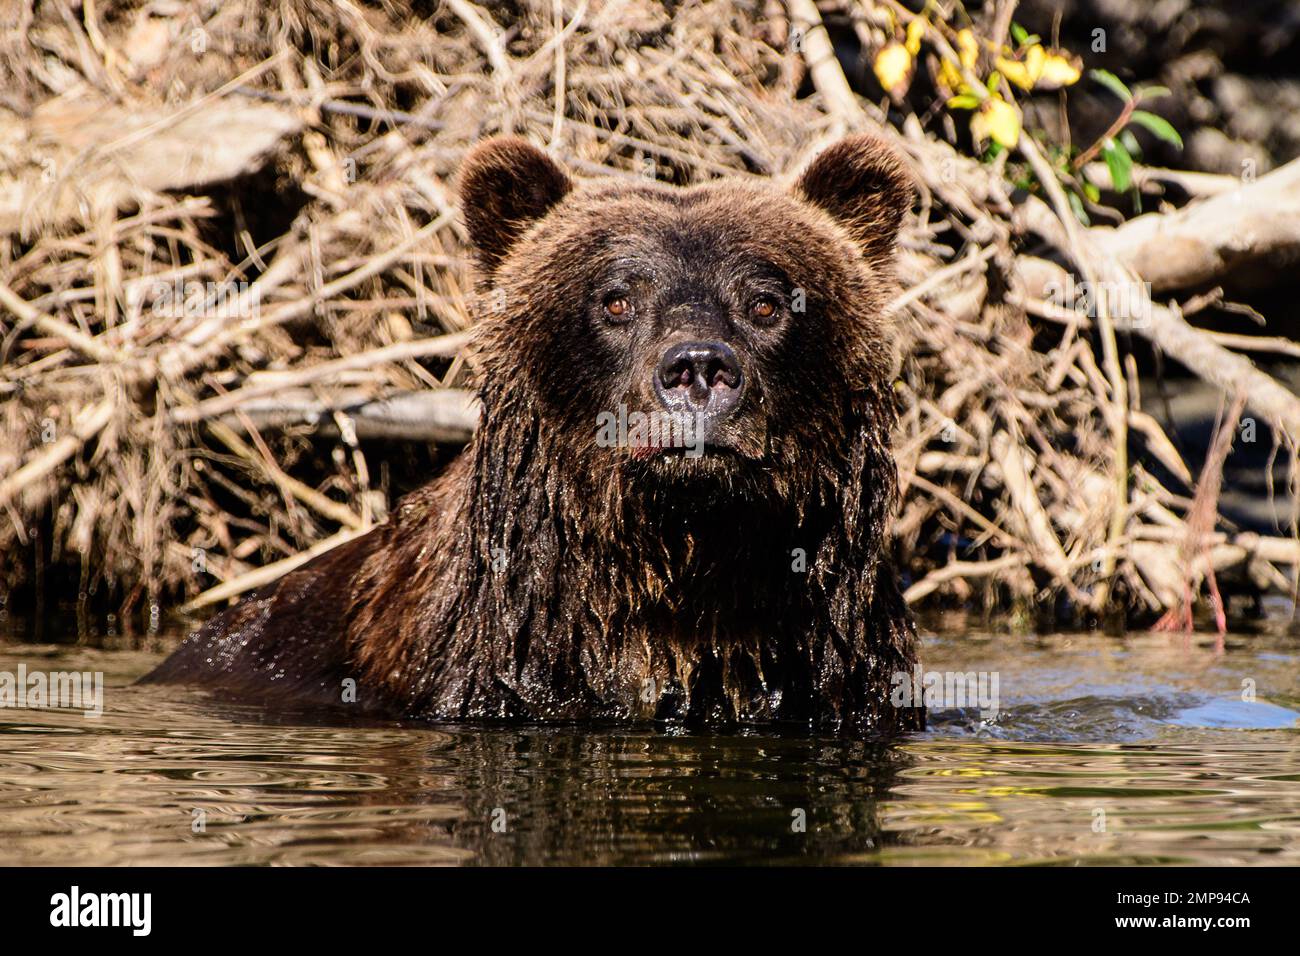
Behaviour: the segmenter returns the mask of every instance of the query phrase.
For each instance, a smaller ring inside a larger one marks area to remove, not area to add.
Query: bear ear
[[[891,255],[903,217],[911,207],[914,194],[913,183],[903,164],[891,148],[871,135],[857,135],[840,140],[819,154],[799,177],[795,186],[796,195],[827,212],[861,243],[871,258],[887,258]]]
[[[464,160],[459,187],[461,205],[469,236],[476,250],[481,268],[490,275],[530,225],[551,210],[573,187],[566,172],[544,152],[521,138],[500,136],[476,146]]]

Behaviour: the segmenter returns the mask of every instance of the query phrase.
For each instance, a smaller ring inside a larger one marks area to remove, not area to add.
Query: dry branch
[[[105,399],[79,415],[74,424],[72,433],[56,440],[47,447],[35,454],[23,465],[0,481],[0,507],[6,506],[21,491],[47,475],[77,452],[87,441],[107,426],[115,411],[115,402],[110,399]]]
[[[1247,397],[1248,405],[1264,418],[1277,424],[1286,436],[1300,436],[1300,397],[1252,364],[1249,359],[1218,344],[1212,335],[1190,325],[1174,307],[1167,307],[1147,299],[1139,284],[1127,284],[1139,298],[1140,320],[1131,322],[1128,327],[1150,341],[1203,379],[1214,384],[1226,393],[1243,392]],[[1071,282],[1069,273],[1054,263],[1023,255],[1017,261],[1017,277],[1022,281],[1025,293],[1033,299],[1048,300]]]
[[[287,388],[330,379],[350,370],[367,369],[385,363],[424,357],[453,358],[467,345],[471,337],[470,332],[459,332],[424,340],[397,344],[299,369],[290,373],[276,375],[267,382],[260,382],[251,375],[248,383],[241,388],[187,407],[176,408],[171,417],[173,421],[184,424],[196,422],[225,413],[254,399],[275,393]]]
[[[131,45],[128,16],[62,17],[57,4],[33,6],[22,40],[0,52],[19,109],[0,113],[0,546],[7,584],[26,574],[28,528],[45,519],[61,555],[86,555],[92,573],[122,592],[199,608],[265,583],[383,518],[407,473],[369,441],[465,442],[478,422],[471,386],[473,280],[454,201],[454,175],[464,152],[483,136],[510,131],[545,144],[578,174],[695,182],[721,175],[789,175],[839,134],[869,130],[896,145],[918,185],[918,211],[905,228],[893,314],[906,358],[896,384],[903,409],[895,445],[905,496],[893,546],[914,578],[909,599],[1070,600],[1164,611],[1183,602],[1185,578],[1237,568],[1263,589],[1285,590],[1300,570],[1297,541],[1239,533],[1213,512],[1190,569],[1181,560],[1198,483],[1159,419],[1139,405],[1118,333],[1133,331],[1271,424],[1291,456],[1300,427],[1300,398],[1240,353],[1297,354],[1289,340],[1204,332],[1157,294],[1285,272],[1297,251],[1300,163],[1246,183],[1177,170],[1135,169],[1142,188],[1176,187],[1197,200],[1106,229],[1081,226],[1035,140],[994,164],[965,155],[934,112],[895,101],[888,116],[849,81],[821,16],[846,16],[868,47],[916,16],[896,2],[788,0],[757,19],[750,6],[715,0],[668,9],[653,0],[557,0],[508,8],[461,0],[435,5],[234,0],[206,22],[208,53],[176,41],[188,14],[151,9],[170,41],[144,53]],[[1060,294],[1073,281],[1133,288],[1134,315],[1084,309]],[[1131,433],[1168,473],[1172,491],[1128,459]],[[1004,163],[1025,161],[1041,182],[1030,194],[1012,188]],[[1012,4],[994,4],[978,28],[1004,35]],[[926,29],[928,51],[949,56],[954,33]],[[1106,186],[1105,169],[1088,164],[1083,174]],[[1207,293],[1187,304],[1188,315],[1217,298]],[[161,302],[159,288],[180,288],[179,301]],[[800,97],[806,71],[816,95]]]
[[[219,422],[235,430],[243,430],[250,424],[259,429],[280,429],[304,424],[323,437],[340,434],[332,413],[341,412],[350,419],[357,439],[380,439],[459,444],[468,441],[478,424],[477,396],[465,389],[448,389],[398,393],[377,399],[351,389],[334,393],[323,399],[304,391],[277,392],[274,397],[244,401],[238,407],[239,415],[223,416]]]
[[[243,574],[205,591],[178,609],[181,614],[190,614],[216,603],[230,599],[270,583],[311,560],[363,534],[364,530],[347,529],[321,540],[302,552]]]
[[[1262,262],[1274,277],[1285,275],[1300,255],[1300,160],[1296,160],[1252,182],[1172,212],[1151,213],[1138,217],[1112,230],[1097,228],[1093,232],[1101,249],[1128,265],[1157,292],[1193,288],[1232,277],[1245,278],[1244,265]]]

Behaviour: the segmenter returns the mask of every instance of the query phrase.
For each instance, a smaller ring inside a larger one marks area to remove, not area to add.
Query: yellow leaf
[[[974,114],[971,121],[971,133],[980,142],[990,139],[1009,149],[1015,147],[1018,142],[1021,131],[1021,117],[1015,106],[999,98],[989,97]]]
[[[937,81],[941,87],[950,93],[960,92],[965,86],[964,80],[959,70],[952,61],[945,59],[939,62]]]
[[[913,58],[919,54],[922,38],[926,30],[927,24],[924,17],[916,17],[909,24],[906,31],[905,48]]]
[[[997,68],[1010,82],[1023,89],[1028,90],[1032,88],[1033,82],[1024,63],[999,57],[994,61]]]
[[[961,65],[969,71],[974,68],[979,56],[979,44],[973,31],[968,28],[958,31],[956,38],[956,48]]]
[[[1013,60],[998,56],[995,61],[996,67],[1010,82],[1024,90],[1030,90],[1034,88],[1042,74],[1047,57],[1046,52],[1039,44],[1029,48],[1023,61]]]
[[[1047,52],[1038,86],[1043,89],[1055,89],[1073,84],[1081,78],[1081,59],[1066,51],[1055,48]]]
[[[894,42],[884,47],[876,56],[873,67],[876,76],[882,87],[896,100],[906,93],[910,80],[913,64],[912,56],[902,43]]]

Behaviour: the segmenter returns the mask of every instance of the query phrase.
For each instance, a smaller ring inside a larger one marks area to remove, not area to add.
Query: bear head
[[[602,180],[579,185],[543,151],[516,137],[490,140],[473,150],[464,164],[460,191],[467,228],[478,261],[481,299],[480,376],[485,418],[545,429],[548,452],[577,479],[652,489],[689,485],[764,495],[814,494],[814,472],[846,465],[864,429],[882,447],[892,420],[887,392],[894,369],[894,341],[885,310],[893,289],[892,266],[896,235],[913,196],[911,182],[897,158],[875,138],[859,136],[840,141],[820,154],[788,187],[763,180],[726,179],[685,188],[632,180]]]

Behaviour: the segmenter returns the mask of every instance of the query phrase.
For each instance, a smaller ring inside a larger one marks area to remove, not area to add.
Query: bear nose
[[[662,404],[671,412],[694,414],[703,413],[714,419],[725,417],[738,404],[743,378],[740,364],[732,349],[723,342],[683,342],[670,347],[661,358],[655,375],[655,391]]]

